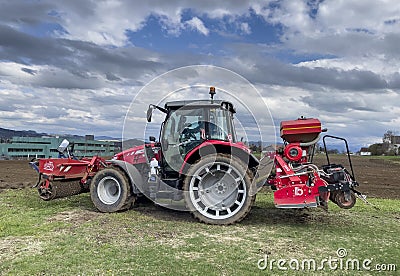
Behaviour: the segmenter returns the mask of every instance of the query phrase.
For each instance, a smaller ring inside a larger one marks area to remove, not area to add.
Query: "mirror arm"
[[[159,110],[164,113],[167,113],[167,110],[163,108],[156,105],[151,104],[151,106]]]

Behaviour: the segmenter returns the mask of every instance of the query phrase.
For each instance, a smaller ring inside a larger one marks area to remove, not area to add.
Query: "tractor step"
[[[182,190],[178,189],[179,183],[179,179],[175,178],[167,179],[162,179],[161,181],[159,177],[155,175],[156,179],[149,179],[148,183],[149,195],[151,199],[170,199],[174,201],[179,201],[183,199]]]
[[[178,201],[184,198],[183,197],[182,191],[158,191],[156,194],[156,198],[159,199],[171,199],[175,201]]]
[[[163,182],[169,186],[175,189],[177,189],[179,186],[179,179],[177,178],[165,178],[167,179],[162,179]]]

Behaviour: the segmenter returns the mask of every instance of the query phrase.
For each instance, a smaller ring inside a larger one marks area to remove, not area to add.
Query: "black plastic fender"
[[[144,182],[142,174],[136,167],[129,163],[121,160],[109,160],[108,162],[112,163],[113,165],[118,167],[122,169],[126,174],[128,177],[130,181],[131,187],[133,193],[136,194],[142,193],[143,190],[144,192]]]

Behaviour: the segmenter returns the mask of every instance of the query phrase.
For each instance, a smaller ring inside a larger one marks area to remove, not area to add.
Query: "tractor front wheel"
[[[96,174],[92,180],[90,188],[90,192],[92,201],[95,206],[99,211],[108,213],[120,211],[125,210],[130,208],[134,202],[134,197],[131,193],[130,184],[124,172],[116,168],[107,168],[100,171]]]
[[[214,154],[202,158],[190,167],[184,182],[184,195],[187,206],[192,213],[194,217],[204,223],[226,225],[238,222],[245,218],[249,212],[255,200],[255,195],[251,195],[251,174],[246,165],[241,160],[234,156],[219,154]]]

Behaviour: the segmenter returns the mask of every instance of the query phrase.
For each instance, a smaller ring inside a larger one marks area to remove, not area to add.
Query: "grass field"
[[[303,274],[311,270],[300,262],[311,258],[316,261],[316,269],[321,266],[325,269],[310,272],[315,274],[351,275],[355,273],[351,261],[357,259],[362,270],[362,261],[371,259],[364,274],[376,274],[376,264],[389,271],[380,271],[379,275],[395,275],[394,269],[400,270],[400,201],[385,199],[369,199],[379,210],[359,201],[352,210],[341,210],[331,203],[328,213],[321,209],[301,210],[289,210],[275,209],[271,193],[259,193],[254,207],[247,219],[233,226],[215,226],[198,223],[187,213],[172,211],[149,204],[140,206],[126,212],[106,214],[96,212],[87,194],[46,202],[40,201],[33,189],[11,190],[0,193],[0,274],[37,275],[47,274],[58,275],[125,275],[238,275]],[[332,271],[326,262],[321,264],[325,258],[334,262],[336,257],[338,268]],[[286,263],[282,264],[288,271],[280,270],[276,261],[272,263],[272,272],[270,266],[272,260],[285,259]],[[266,264],[267,268],[263,271],[258,268]],[[292,269],[297,267],[295,259],[300,263],[298,270]],[[342,258],[337,257],[344,252],[348,254]]]

